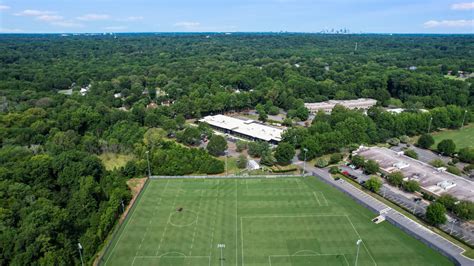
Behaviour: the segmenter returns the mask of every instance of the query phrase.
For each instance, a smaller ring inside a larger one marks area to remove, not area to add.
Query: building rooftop
[[[213,126],[221,128],[252,137],[262,140],[267,141],[281,141],[281,136],[284,130],[282,129],[276,128],[261,124],[252,120],[244,120],[236,118],[223,115],[216,115],[212,116],[207,116],[199,120],[200,122],[204,122]]]
[[[442,169],[438,169],[430,165],[420,161],[398,153],[390,149],[378,147],[360,147],[355,153],[362,156],[367,159],[375,160],[380,166],[381,170],[387,173],[398,171],[402,172],[405,177],[417,180],[422,188],[426,191],[439,196],[445,193],[449,194],[461,200],[468,200],[474,202],[474,182],[450,173]]]
[[[338,104],[350,109],[354,109],[358,108],[363,109],[367,109],[371,107],[372,106],[376,105],[377,101],[373,99],[367,98],[359,98],[361,99],[349,100],[331,100],[323,102],[313,103],[305,103],[305,107],[314,112],[314,111],[321,110],[329,111],[333,109]]]

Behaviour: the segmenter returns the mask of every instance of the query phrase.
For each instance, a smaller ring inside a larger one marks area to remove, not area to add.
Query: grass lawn
[[[132,155],[119,154],[113,153],[102,153],[102,154],[98,156],[104,165],[107,170],[112,170],[116,168],[119,168],[126,165],[127,162],[133,159]]]
[[[386,222],[377,225],[370,221],[377,215],[357,204],[344,194],[314,178],[305,178],[257,179],[170,179],[150,180],[147,186],[113,241],[101,263],[107,265],[282,265],[354,265],[357,251],[356,240],[362,239],[357,265],[453,265],[449,260],[419,241]]]
[[[432,148],[436,149],[437,145],[441,140],[446,139],[451,139],[455,142],[457,150],[461,148],[468,147],[474,147],[474,123],[472,123],[462,128],[464,129],[454,130],[446,130],[434,133],[433,134],[434,140],[435,138],[435,143]]]

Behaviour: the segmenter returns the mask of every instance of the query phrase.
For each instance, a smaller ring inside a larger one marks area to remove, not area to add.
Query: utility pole
[[[303,172],[303,176],[305,176],[306,172],[305,167],[306,169],[306,154],[308,150],[307,148],[303,148],[304,154],[304,159]]]
[[[466,119],[466,115],[468,111],[466,110],[465,110],[462,122],[461,130],[464,126],[465,120]]]
[[[361,238],[360,240],[359,238],[356,243],[357,247],[357,250],[355,262],[355,266],[357,266],[359,253],[360,245],[362,242]]]
[[[78,242],[78,248],[80,256],[81,261],[81,265],[84,266],[84,264],[82,254],[82,250],[83,248],[80,242]]]
[[[434,117],[430,117],[430,119],[428,129],[428,133],[430,133],[431,126],[433,118]]]
[[[150,162],[149,159],[149,151],[144,152],[146,153],[147,158],[148,172],[148,178],[152,177],[151,176]]]

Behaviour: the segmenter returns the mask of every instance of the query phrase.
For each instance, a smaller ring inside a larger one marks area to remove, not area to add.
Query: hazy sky
[[[348,28],[351,32],[392,33],[474,33],[474,1],[432,0],[0,0],[0,32],[166,32],[237,31],[245,32],[278,31],[305,32],[318,32],[324,29],[333,29]]]

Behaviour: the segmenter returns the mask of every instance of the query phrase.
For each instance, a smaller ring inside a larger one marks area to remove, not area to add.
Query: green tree
[[[365,163],[365,159],[361,156],[359,155],[355,155],[351,157],[351,161],[354,166],[359,167],[364,167]]]
[[[365,173],[370,174],[374,174],[380,171],[380,168],[377,162],[373,160],[368,160],[364,165],[364,169]]]
[[[458,199],[453,196],[449,194],[445,193],[446,194],[441,195],[436,201],[446,207],[447,210],[452,211],[454,210],[455,204],[458,200]]]
[[[402,185],[404,177],[402,173],[398,171],[392,173],[387,176],[387,181],[392,185],[398,187]]]
[[[245,169],[247,166],[248,161],[246,156],[241,154],[241,156],[240,154],[237,160],[237,167],[240,169]]]
[[[422,148],[428,149],[429,148],[435,143],[434,139],[431,135],[427,134],[424,134],[420,136],[417,142],[417,145]]]
[[[241,152],[246,149],[247,149],[248,142],[240,140],[238,140],[236,144],[236,151]]]
[[[219,135],[213,135],[210,139],[208,145],[207,144],[207,149],[210,154],[214,156],[218,156],[223,155],[225,151],[227,148],[227,142],[223,136]]]
[[[319,168],[323,168],[327,166],[328,166],[329,163],[325,158],[321,157],[316,159],[315,166]]]
[[[456,146],[453,140],[449,139],[444,139],[446,140],[442,140],[437,146],[438,151],[445,155],[449,155],[450,156],[455,152],[456,148]]]
[[[402,183],[402,186],[405,191],[410,192],[412,193],[420,190],[420,186],[418,182],[415,180],[409,180],[407,181]]]
[[[334,164],[338,163],[343,159],[343,155],[340,153],[335,153],[330,156],[329,164]]]
[[[460,218],[466,221],[469,221],[474,220],[474,203],[472,202],[466,201],[462,201],[455,205],[454,209],[454,213]]]
[[[364,186],[368,189],[373,192],[378,192],[382,186],[382,182],[379,177],[373,176],[372,176],[365,182]]]
[[[281,142],[277,147],[275,151],[275,155],[274,155],[277,162],[278,163],[282,165],[286,165],[290,164],[292,160],[295,155],[295,148],[290,144],[286,142]]]
[[[187,127],[184,131],[177,135],[177,137],[178,141],[184,143],[188,145],[198,145],[200,142],[200,131],[195,127]]]
[[[432,202],[427,208],[426,213],[426,218],[429,223],[433,225],[438,225],[443,224],[447,221],[446,214],[446,210],[445,206],[440,203],[436,202]]]

